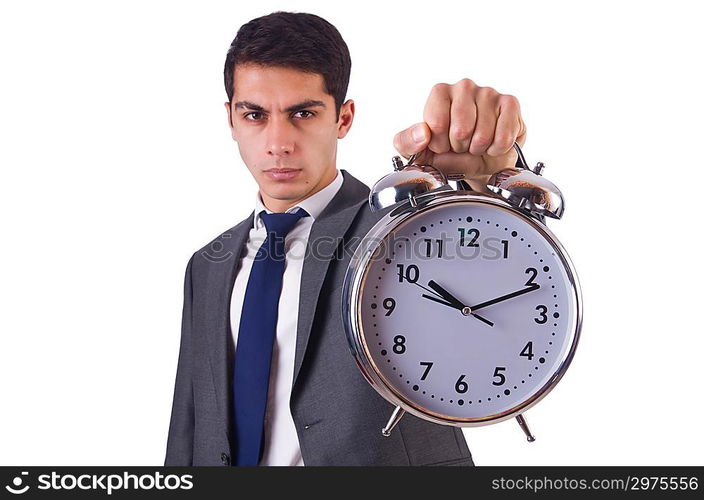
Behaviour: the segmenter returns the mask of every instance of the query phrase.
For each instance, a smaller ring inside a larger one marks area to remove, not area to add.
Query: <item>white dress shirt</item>
[[[302,270],[309,234],[314,221],[337,193],[343,182],[343,175],[337,169],[337,176],[332,182],[321,190],[285,211],[294,213],[301,207],[311,216],[299,219],[287,235],[285,242],[286,259],[278,310],[276,337],[273,348],[264,426],[265,442],[262,459],[259,465],[304,466],[297,434],[289,406],[292,384],[298,320],[299,298]],[[241,313],[247,284],[254,258],[266,235],[266,228],[258,214],[263,210],[273,213],[264,206],[259,191],[256,196],[253,226],[249,233],[246,252],[234,283],[231,302],[231,329],[236,347]]]

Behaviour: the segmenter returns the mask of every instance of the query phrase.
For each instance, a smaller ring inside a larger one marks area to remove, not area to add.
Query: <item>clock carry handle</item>
[[[558,187],[542,175],[546,164],[539,162],[531,169],[528,165],[521,149],[515,140],[513,146],[518,154],[515,168],[507,168],[493,174],[490,178],[486,187],[495,194],[499,195],[511,204],[523,210],[528,212],[542,222],[545,222],[545,216],[559,220],[564,212],[564,198]],[[447,181],[457,181],[457,190],[473,191],[463,173],[451,173],[444,175]],[[408,165],[412,164],[420,153],[416,153],[409,158]]]
[[[516,151],[518,156],[515,167],[518,169],[531,170],[528,166],[522,151],[518,144],[514,140],[513,147]],[[448,174],[447,176],[448,180],[452,180],[461,183],[464,189],[471,190],[471,189],[464,179],[464,174],[459,173],[457,174]],[[411,165],[415,160],[422,152],[422,151],[411,155],[407,161],[407,165]]]

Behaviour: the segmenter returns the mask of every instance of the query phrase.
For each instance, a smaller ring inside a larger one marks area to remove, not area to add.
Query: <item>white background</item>
[[[701,409],[704,358],[701,249],[703,77],[701,71],[701,18],[693,2],[508,2],[504,1],[342,2],[146,2],[17,2],[0,7],[0,208],[2,213],[0,295],[0,465],[163,465],[180,335],[183,275],[190,254],[250,213],[256,186],[241,161],[227,128],[222,70],[227,49],[241,23],[276,10],[312,11],[337,26],[351,50],[353,65],[348,97],[356,101],[357,114],[350,134],[339,143],[338,165],[370,185],[389,170],[394,133],[422,119],[423,104],[434,82],[453,83],[464,77],[519,98],[528,133],[524,151],[529,163],[546,162],[546,176],[560,186],[566,199],[565,218],[550,224],[575,262],[584,293],[583,334],[574,362],[556,389],[526,415],[538,441],[528,444],[515,421],[464,430],[477,465],[665,465],[704,464]]]

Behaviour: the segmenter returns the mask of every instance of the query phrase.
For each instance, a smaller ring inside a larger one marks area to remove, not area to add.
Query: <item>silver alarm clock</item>
[[[393,159],[394,171],[375,184],[368,199],[372,210],[391,209],[368,233],[354,253],[345,277],[342,298],[343,317],[350,348],[363,375],[380,395],[397,407],[382,432],[388,436],[405,411],[435,423],[458,426],[482,426],[515,417],[529,440],[535,440],[522,413],[540,401],[562,378],[574,355],[581,329],[581,293],[575,269],[562,245],[546,225],[546,218],[560,218],[565,208],[562,193],[542,175],[543,163],[529,169],[518,144],[513,143],[518,155],[516,166],[492,176],[485,192],[474,191],[460,175],[447,176],[430,165],[414,165],[415,154],[405,166],[399,156]],[[456,190],[448,182],[457,182]]]

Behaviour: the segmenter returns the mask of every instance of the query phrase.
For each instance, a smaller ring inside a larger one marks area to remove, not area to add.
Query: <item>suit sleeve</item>
[[[194,254],[189,261],[185,272],[181,337],[170,424],[168,434],[166,454],[164,466],[192,466],[193,457],[194,419],[194,406],[192,378],[192,351],[191,338],[192,294],[192,282],[191,271]]]

